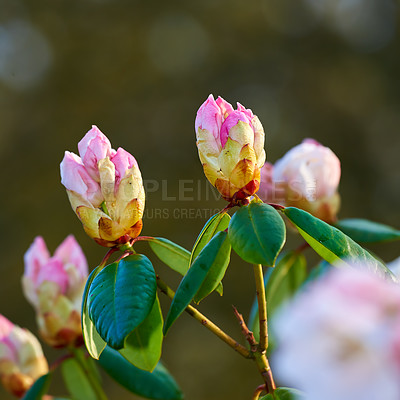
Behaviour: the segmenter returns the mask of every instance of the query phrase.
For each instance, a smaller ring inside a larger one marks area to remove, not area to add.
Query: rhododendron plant
[[[109,139],[94,125],[78,144],[80,157],[67,151],[60,166],[62,183],[66,188],[72,208],[80,219],[87,234],[100,244],[107,247],[112,247],[116,244],[122,244],[138,236],[142,228],[142,217],[144,209],[145,197],[141,174],[136,160],[131,154],[120,148],[116,151],[112,149]]]
[[[24,255],[25,271],[22,281],[25,296],[35,309],[40,334],[45,341],[52,346],[60,347],[82,343],[81,317],[80,315],[82,294],[88,274],[88,268],[86,259],[81,248],[71,234],[59,246],[51,258],[43,237],[37,237]]]
[[[35,380],[48,372],[48,365],[40,344],[36,337],[29,331],[15,325],[2,315],[0,313],[0,378],[1,382],[8,391],[18,397],[22,397],[31,386]]]
[[[216,187],[224,199],[230,201],[243,200],[256,193],[260,183],[260,169],[265,161],[265,153],[264,146],[265,136],[263,128],[258,118],[248,109],[238,103],[236,111],[232,105],[220,97],[215,101],[211,94],[197,112],[195,127],[199,156],[202,163],[205,175],[212,185]]]
[[[160,236],[140,236],[145,199],[141,174],[135,158],[122,148],[114,151],[108,138],[94,125],[78,144],[79,156],[67,151],[61,163],[61,181],[66,189],[71,206],[89,236],[107,249],[89,275],[85,256],[73,236],[69,235],[51,256],[42,237],[37,237],[26,253],[23,291],[36,312],[40,335],[48,343],[67,352],[52,364],[49,373],[37,340],[0,317],[0,378],[7,389],[19,396],[27,390],[27,399],[40,399],[54,389],[50,385],[54,371],[60,367],[66,391],[75,399],[108,399],[95,368],[99,367],[138,397],[159,400],[182,400],[183,393],[169,371],[162,365],[161,356],[165,335],[174,335],[174,324],[185,312],[241,356],[244,362],[256,364],[259,378],[258,387],[247,387],[249,400],[341,399],[398,400],[400,393],[400,289],[398,268],[392,264],[393,273],[378,256],[373,255],[359,244],[400,240],[400,230],[364,219],[340,219],[338,186],[341,174],[340,161],[332,151],[312,139],[306,139],[274,164],[265,163],[264,132],[258,117],[239,103],[236,110],[225,100],[211,96],[200,106],[195,119],[196,143],[205,176],[226,201],[204,225],[190,250]],[[232,336],[198,310],[197,305],[215,291],[223,296],[223,280],[234,251],[241,260],[245,272],[255,280],[245,279],[231,293],[252,288],[255,295],[248,319],[235,307],[228,311],[241,328],[242,338]],[[164,271],[147,256],[149,252],[177,274],[180,281],[175,290],[163,280]],[[299,246],[286,245],[286,225],[298,231]],[[160,294],[171,299],[167,313],[160,308]],[[213,349],[210,353],[210,365],[220,362]],[[311,250],[321,259],[314,265],[316,255],[309,257]],[[244,385],[234,380],[231,385]]]

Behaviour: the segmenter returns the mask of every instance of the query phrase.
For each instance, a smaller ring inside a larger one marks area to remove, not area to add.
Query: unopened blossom
[[[306,139],[300,144],[294,147],[272,166],[261,170],[261,182],[260,197],[266,202],[275,202],[287,206],[292,206],[306,210],[315,216],[329,223],[335,222],[340,205],[340,197],[338,193],[338,188],[341,172],[340,161],[330,149],[311,139]]]
[[[257,192],[260,182],[260,169],[265,161],[265,152],[264,148],[265,136],[263,128],[258,118],[248,109],[238,103],[236,111],[228,102],[219,97],[216,101],[211,94],[197,112],[195,127],[199,156],[202,163],[205,175],[212,185],[216,187],[224,199],[230,202],[243,200]]]
[[[22,280],[24,295],[34,308],[36,312],[36,317],[40,334],[47,343],[55,347],[61,347],[71,345],[78,345],[82,344],[81,315],[81,305],[83,292],[88,273],[87,262],[81,248],[74,237],[70,234],[59,246],[52,257],[42,237],[37,237],[24,255],[25,270]]]
[[[48,372],[48,364],[46,359],[43,354],[42,348],[36,337],[29,331],[15,325],[2,315],[0,315],[0,381],[7,391],[18,397],[22,397],[37,379]]]
[[[273,322],[274,329],[277,333],[278,348],[272,360],[272,365],[275,376],[283,385],[297,388],[305,391],[307,400],[352,400],[356,399],[369,400],[398,400],[400,396],[400,286],[396,284],[361,270],[344,267],[340,269],[334,269],[315,283],[311,284],[280,312]]]
[[[145,196],[141,174],[137,163],[134,157],[122,148],[112,149],[110,140],[94,125],[78,144],[79,155],[66,151],[60,166],[61,174],[61,181],[67,190],[68,196],[73,209],[82,223],[87,234],[100,244],[107,247],[112,247],[119,244],[123,244],[138,236],[142,228],[142,218],[144,210]]]

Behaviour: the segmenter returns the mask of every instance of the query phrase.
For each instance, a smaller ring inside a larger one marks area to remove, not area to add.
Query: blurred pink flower
[[[300,144],[291,149],[284,157],[277,161],[272,169],[262,170],[262,174],[271,175],[266,179],[261,176],[262,183],[259,196],[266,202],[276,202],[288,206],[294,206],[305,210],[317,217],[330,223],[334,222],[340,205],[340,198],[337,191],[341,173],[340,161],[331,150],[312,139],[306,139]]]
[[[199,156],[202,163],[205,175],[212,185],[216,187],[224,198],[228,201],[245,199],[257,192],[260,181],[260,169],[265,161],[264,143],[265,139],[263,128],[257,116],[253,115],[252,111],[238,103],[236,110],[227,102],[220,97],[215,101],[211,94],[198,110],[195,122],[195,127]]]
[[[22,282],[25,296],[35,309],[40,332],[43,338],[51,345],[55,347],[60,347],[72,344],[79,344],[82,339],[80,316],[81,303],[84,286],[88,275],[88,268],[86,259],[81,248],[71,234],[59,246],[51,258],[42,236],[36,238],[24,256],[25,270]]]
[[[9,392],[18,397],[22,397],[31,386],[37,378],[48,372],[48,365],[43,353],[41,346],[37,339],[32,333],[13,324],[6,318],[0,314],[0,379],[2,384]]]
[[[145,196],[141,174],[137,162],[133,156],[120,147],[117,151],[111,148],[110,140],[94,125],[78,144],[80,157],[73,153],[66,151],[60,166],[62,184],[65,186],[72,208],[80,219],[87,234],[100,244],[107,247],[112,247],[116,245],[125,243],[131,239],[138,236],[142,228],[142,218],[144,210]]]
[[[272,323],[279,339],[278,348],[272,360],[272,367],[276,376],[284,385],[293,386],[305,391],[307,400],[352,400],[356,399],[371,400],[383,399],[388,400],[398,400],[400,396],[400,286],[360,270],[343,267],[339,269],[334,268],[324,277],[308,286],[288,305],[282,309]]]

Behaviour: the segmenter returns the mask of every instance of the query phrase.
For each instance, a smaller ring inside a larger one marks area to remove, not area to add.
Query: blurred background
[[[342,164],[341,194],[343,202],[340,217],[362,217],[400,227],[399,197],[400,109],[400,41],[398,4],[391,0],[216,0],[189,1],[85,0],[76,1],[0,0],[0,103],[1,215],[0,312],[16,323],[37,332],[32,309],[23,297],[20,282],[23,271],[23,254],[37,235],[43,235],[51,253],[68,234],[73,233],[85,251],[92,269],[106,253],[86,236],[70,206],[59,176],[59,164],[66,149],[77,152],[77,143],[94,123],[110,138],[114,148],[123,147],[136,157],[147,185],[147,198],[143,234],[166,237],[190,249],[203,225],[215,209],[223,208],[226,204],[217,197],[204,177],[195,146],[194,119],[197,110],[209,94],[220,95],[232,103],[239,101],[258,115],[265,128],[267,160],[274,162],[305,137],[312,137],[329,147],[338,155]],[[163,359],[190,400],[246,399],[260,382],[255,366],[243,359],[187,315],[183,315],[170,332],[164,344]],[[247,317],[253,299],[254,287],[251,268],[234,256],[224,281],[225,295],[221,298],[213,294],[198,307],[238,339],[240,331],[230,308],[233,303]],[[389,243],[370,247],[387,262],[400,255],[399,245]],[[175,288],[179,280],[154,258],[144,243],[139,243],[137,249],[151,255],[158,272]],[[105,377],[106,389],[111,399],[131,399],[135,397]],[[51,362],[60,354],[43,345]],[[11,398],[0,388],[0,397],[7,400]],[[53,393],[63,394],[63,389],[55,385]],[[296,236],[290,233],[289,242],[296,242]],[[165,313],[169,303],[163,299]]]

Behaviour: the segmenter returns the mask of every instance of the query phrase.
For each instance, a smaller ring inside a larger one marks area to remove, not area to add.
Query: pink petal
[[[1,340],[9,335],[12,330],[14,326],[15,325],[2,315],[0,313],[0,340]]]
[[[36,237],[24,256],[24,260],[25,268],[24,275],[30,278],[34,282],[36,282],[41,267],[47,263],[50,257],[47,247],[43,238],[39,236]]]
[[[81,195],[82,197],[95,206],[99,205],[104,200],[101,191],[100,186],[96,181],[91,178],[81,160],[76,154],[66,151],[63,159],[60,165],[61,178],[61,182],[65,187],[67,189],[75,192]]]
[[[57,259],[61,261],[65,265],[70,264],[76,267],[82,277],[86,277],[88,274],[88,267],[86,258],[80,246],[73,235],[70,235],[59,245],[54,254],[53,259]]]
[[[65,272],[63,263],[59,259],[51,258],[48,263],[43,266],[40,270],[37,278],[36,287],[39,287],[43,282],[48,281],[56,283],[59,287],[62,294],[66,293],[68,286],[69,279],[67,273]]]
[[[128,152],[119,147],[116,153],[111,159],[112,162],[115,166],[116,179],[115,182],[115,190],[117,190],[120,182],[125,176],[127,171],[135,166],[135,167],[139,168],[137,162],[133,156]]]
[[[221,109],[215,101],[213,96],[211,94],[206,101],[202,105],[198,110],[195,122],[195,129],[197,134],[199,128],[208,131],[212,134],[215,139],[218,139],[220,129],[222,125],[224,117],[223,113]]]
[[[249,119],[248,113],[246,113],[242,111],[233,111],[226,119],[222,125],[220,133],[220,138],[222,147],[224,147],[226,143],[229,136],[229,132],[232,127],[236,126],[239,120],[249,124],[251,127],[251,119]]]

